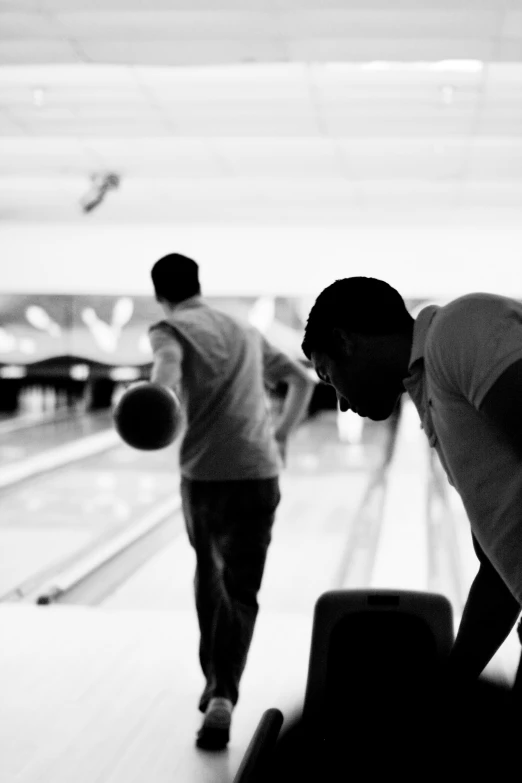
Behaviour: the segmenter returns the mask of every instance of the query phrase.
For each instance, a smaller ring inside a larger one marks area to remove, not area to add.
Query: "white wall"
[[[146,226],[96,226],[11,223],[0,226],[0,293],[30,292],[41,293],[109,293],[150,294],[149,270],[155,259],[169,252],[181,252],[193,257],[200,263],[202,284],[207,295],[234,294],[267,294],[315,296],[336,278],[357,275],[380,277],[396,287],[404,297],[450,297],[477,290],[494,292],[522,298],[522,228],[436,228],[405,228],[267,227],[237,228],[210,226],[169,227],[162,224]]]

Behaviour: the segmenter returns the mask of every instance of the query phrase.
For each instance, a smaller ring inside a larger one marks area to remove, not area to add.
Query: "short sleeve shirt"
[[[273,428],[265,386],[275,386],[287,374],[298,371],[300,366],[268,342],[258,330],[210,306],[198,296],[178,306],[169,318],[153,325],[149,331],[153,353],[175,340],[182,348],[181,397],[186,419],[186,428],[180,450],[181,475],[192,480],[213,481],[260,479],[277,477],[280,469],[280,458],[273,434]]]
[[[430,443],[436,450],[450,481],[460,494],[474,534],[484,552],[517,600],[522,606],[522,460],[497,427],[480,412],[480,405],[495,382],[512,363],[522,358],[522,305],[515,300],[495,295],[478,293],[461,297],[442,307],[430,306],[421,311],[415,322],[409,375],[404,384],[418,410],[422,424]]]

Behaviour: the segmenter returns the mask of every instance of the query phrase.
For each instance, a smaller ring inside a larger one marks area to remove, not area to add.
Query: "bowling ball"
[[[113,415],[115,427],[119,435],[128,445],[140,450],[156,450],[164,448],[172,443],[180,432],[182,423],[182,415],[180,403],[175,393],[170,389],[154,382],[140,381],[126,389],[115,407]]]

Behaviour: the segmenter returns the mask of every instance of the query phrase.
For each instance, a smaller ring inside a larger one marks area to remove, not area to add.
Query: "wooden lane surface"
[[[60,607],[0,607],[0,622],[12,643],[5,648],[0,661],[0,685],[3,695],[0,717],[1,746],[8,749],[0,761],[0,779],[6,783],[71,783],[118,783],[148,780],[193,783],[231,781],[262,713],[267,707],[278,706],[287,716],[304,697],[313,607],[319,593],[331,588],[342,546],[364,493],[368,469],[376,462],[378,447],[375,439],[353,457],[349,445],[336,443],[332,420],[300,432],[292,446],[289,467],[282,480],[283,493],[260,596],[261,609],[237,707],[229,750],[219,755],[197,751],[192,741],[202,718],[196,705],[203,683],[197,658],[198,631],[192,596],[193,552],[184,536],[164,550],[100,608]]]

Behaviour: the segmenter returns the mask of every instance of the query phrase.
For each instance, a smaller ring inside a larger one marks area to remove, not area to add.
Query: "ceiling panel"
[[[342,160],[335,145],[329,139],[304,139],[300,138],[265,140],[249,140],[241,138],[217,140],[212,144],[224,163],[224,173],[234,176],[260,178],[273,177],[284,179],[289,177],[298,179],[322,177],[339,177]]]
[[[13,40],[34,39],[59,38],[57,31],[56,19],[48,15],[38,12],[25,12],[4,10],[0,5],[1,21],[1,31],[0,35],[1,39]]]
[[[78,56],[77,50],[71,42],[66,40],[50,39],[26,38],[28,39],[0,40],[0,65],[35,63],[39,64],[70,63],[82,62],[82,58]]]
[[[479,214],[487,219],[517,221],[522,203],[522,0],[225,0],[89,0],[0,0],[0,218],[20,220],[156,221],[197,223],[202,221],[342,223],[431,220],[449,221]],[[91,185],[91,175],[110,170],[121,175],[121,184],[92,215],[83,216],[78,201]]]
[[[492,59],[506,55],[503,43],[514,54],[512,44],[520,39],[517,5],[512,6],[508,16],[506,4],[498,2],[438,3],[400,2],[387,3],[299,2],[216,2],[150,3],[145,7],[137,2],[63,1],[42,0],[42,3],[4,3],[0,8],[4,21],[0,28],[0,62],[82,62],[175,65],[284,61],[356,61],[376,59],[401,60],[463,58]]]
[[[457,139],[387,140],[376,147],[371,140],[279,139],[179,139],[174,143],[169,139],[137,139],[122,143],[122,139],[39,139],[37,143],[18,138],[4,139],[0,159],[0,174],[14,176],[83,174],[87,178],[95,167],[115,169],[124,176],[161,178],[242,177],[288,179],[337,177],[361,180],[427,180],[461,177],[489,179],[521,178],[522,139],[481,139],[469,144]]]
[[[247,219],[253,222],[300,221],[314,215],[321,215],[330,220],[334,214],[345,216],[356,211],[356,201],[352,185],[347,182],[326,179],[304,184],[291,180],[274,180],[267,178],[253,182],[246,178],[195,181],[191,179],[181,180],[156,180],[136,179],[124,181],[120,190],[107,196],[104,210],[82,217],[78,199],[86,192],[84,181],[80,178],[17,180],[4,177],[0,181],[0,215],[4,219],[17,219],[18,213],[30,212],[32,219],[40,208],[42,221],[55,218],[56,210],[60,209],[63,221],[93,218],[93,222],[138,220],[147,222],[164,221],[173,223],[222,221],[231,222]]]
[[[285,42],[274,40],[265,40],[253,39],[245,40],[233,39],[207,40],[206,39],[179,40],[175,46],[169,41],[133,41],[117,40],[113,41],[83,40],[81,44],[81,54],[73,58],[70,62],[81,62],[86,61],[100,63],[131,64],[140,64],[164,66],[211,65],[250,62],[283,62],[291,59]],[[0,48],[0,59],[3,52]]]
[[[522,41],[522,3],[520,3],[518,10],[511,9],[508,7],[502,21],[501,34],[502,38],[509,40],[515,40]]]
[[[376,179],[363,181],[360,186],[360,194],[366,209],[376,215],[384,213],[409,212],[410,216],[426,213],[432,210],[449,212],[455,209],[458,197],[458,188],[455,181],[435,182],[419,181],[413,178],[399,181],[382,180]],[[415,198],[411,199],[414,192]]]
[[[361,180],[380,180],[433,181],[458,178],[462,177],[467,160],[468,144],[460,140],[446,140],[442,142],[432,139],[421,140],[417,138],[410,141],[402,139],[395,141],[387,140],[377,145],[367,141],[344,139],[338,143],[349,163],[352,175]]]
[[[336,9],[371,10],[390,11],[390,0],[312,0],[148,0],[147,9],[156,11],[169,10],[189,11],[244,10],[270,10],[277,11],[316,10],[320,8]],[[71,10],[114,10],[122,12],[143,9],[142,0],[0,0],[0,10],[17,10],[57,12]],[[393,7],[398,10],[409,10],[417,13],[421,10],[433,11],[439,9],[474,11],[483,9],[504,10],[507,4],[499,4],[499,0],[394,0]],[[510,0],[509,9],[522,9],[522,0]]]
[[[496,181],[501,180],[522,181],[522,132],[517,140],[507,139],[483,139],[477,140],[470,147],[468,155],[468,170],[469,178],[475,181],[488,180]],[[520,205],[522,219],[522,202]]]
[[[63,135],[135,135],[135,129],[121,127],[139,115],[142,124],[160,136],[170,133],[183,136],[310,136],[421,135],[432,132],[445,135],[470,133],[478,115],[486,120],[490,106],[495,122],[501,121],[504,112],[508,122],[519,117],[521,104],[510,97],[516,95],[517,82],[502,83],[498,74],[490,90],[487,74],[475,74],[445,73],[411,73],[409,82],[406,73],[385,73],[380,84],[376,73],[366,73],[355,67],[347,68],[342,78],[339,70],[279,65],[264,72],[261,66],[225,69],[223,73],[203,74],[197,69],[184,69],[180,71],[116,68],[70,67],[67,79],[57,68],[26,70],[13,68],[0,69],[0,102],[8,117],[23,124],[29,135],[54,132],[53,122],[58,115],[64,119]],[[43,89],[41,103],[35,105],[34,90],[37,86]],[[451,92],[449,103],[444,98],[448,88]],[[91,73],[91,82],[85,79]]]
[[[126,181],[120,190],[107,196],[102,208],[88,215],[81,214],[79,199],[87,190],[85,180],[67,177],[62,183],[53,178],[14,183],[4,176],[0,182],[0,216],[1,220],[30,221],[75,222],[90,225],[110,223],[167,223],[173,225],[211,223],[242,224],[267,224],[280,223],[298,225],[354,225],[454,223],[474,222],[480,217],[483,224],[505,221],[519,226],[522,201],[522,187],[519,181],[508,186],[494,182],[486,188],[477,183],[450,181],[446,183],[421,182],[417,180],[391,181],[370,181],[347,183],[339,188],[333,180],[296,181],[267,179],[201,180],[189,179],[172,181],[136,179]]]
[[[360,2],[359,7],[349,7],[333,9],[320,4],[313,10],[298,9],[289,13],[280,13],[272,15],[273,23],[290,39],[340,39],[371,40],[420,38],[433,39],[460,38],[465,39],[488,38],[499,16],[499,7],[484,8],[465,9],[440,8],[434,3],[431,8],[401,8],[399,3],[372,9]]]
[[[507,219],[511,218],[516,226],[520,227],[520,215],[522,211],[522,184],[520,180],[510,182],[497,180],[487,183],[486,188],[478,178],[477,180],[460,182],[456,187],[460,197],[459,208],[470,212],[484,210],[484,223],[488,221],[488,215],[495,216],[503,216]]]
[[[0,9],[17,9],[22,8],[30,11],[55,12],[72,10],[83,11],[99,10],[124,12],[142,10],[143,4],[142,0],[1,0]],[[307,0],[289,0],[285,5],[285,0],[148,0],[147,6],[150,10],[159,11],[171,10],[188,11],[242,10],[246,9],[263,10],[267,7],[276,8],[282,1],[284,6],[295,7],[305,7],[309,4]],[[328,0],[329,6],[343,5],[343,0]],[[317,0],[311,0],[311,6],[317,6]],[[433,5],[433,0],[428,4]]]
[[[377,60],[394,61],[419,61],[423,60],[434,61],[458,58],[488,60],[492,59],[495,47],[492,39],[488,35],[488,39],[458,39],[435,38],[425,39],[405,38],[319,39],[292,39],[287,42],[288,59],[293,61],[338,62],[357,62]]]
[[[189,40],[234,40],[269,39],[276,36],[285,25],[284,18],[271,12],[242,11],[238,10],[192,11],[153,11],[140,9],[141,10],[123,12],[102,10],[98,12],[64,12],[56,14],[54,18],[65,34],[83,42],[91,40],[106,41],[148,42],[163,41],[172,45]]]
[[[328,8],[323,5],[316,8],[274,12],[273,7],[258,11],[231,9],[190,11],[170,10],[166,11],[146,9],[121,11],[100,10],[58,12],[52,17],[43,17],[40,13],[6,14],[6,28],[1,34],[34,37],[52,35],[56,37],[64,34],[80,41],[95,39],[117,41],[167,40],[172,41],[191,39],[209,40],[258,39],[283,38],[288,40],[339,39],[349,40],[416,39],[488,39],[497,25],[506,30],[505,37],[513,37],[504,17],[499,15],[499,8],[458,10],[434,8],[419,11],[395,8],[367,10],[363,8]]]
[[[518,40],[501,39],[496,45],[494,53],[494,59],[498,61],[507,62],[520,62],[522,59],[522,42]]]

